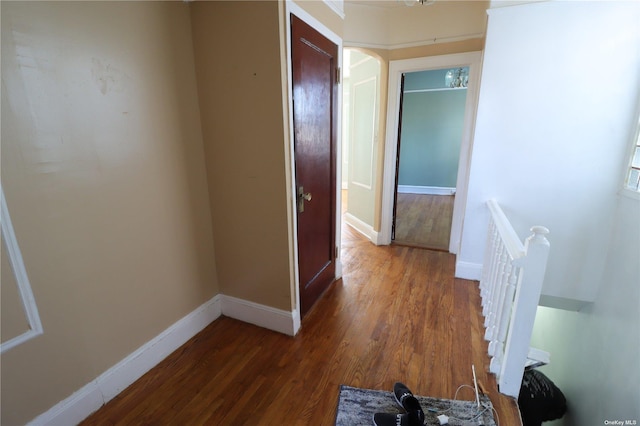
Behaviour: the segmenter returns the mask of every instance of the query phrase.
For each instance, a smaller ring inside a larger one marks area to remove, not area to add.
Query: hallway
[[[497,393],[494,378],[488,375],[488,359],[484,342],[478,290],[474,283],[453,278],[455,258],[448,253],[396,246],[376,247],[349,226],[344,226],[342,245],[344,277],[333,285],[303,320],[300,332],[293,338],[225,317],[218,319],[83,423],[87,425],[124,424],[306,425],[333,425],[340,384],[366,388],[390,390],[395,381],[403,381],[417,394],[452,399],[459,385],[472,383],[471,363],[475,365],[479,380],[490,395],[502,426],[521,424],[515,401]],[[459,399],[473,399],[471,391],[461,390]]]

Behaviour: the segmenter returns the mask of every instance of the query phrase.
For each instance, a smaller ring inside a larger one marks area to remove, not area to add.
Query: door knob
[[[298,189],[298,198],[297,205],[299,214],[300,213],[304,212],[304,201],[311,201],[312,197],[312,193],[305,193],[304,190],[303,186],[299,186]]]

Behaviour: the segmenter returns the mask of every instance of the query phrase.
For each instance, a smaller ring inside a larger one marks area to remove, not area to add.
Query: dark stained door
[[[335,279],[336,241],[336,189],[337,89],[338,46],[332,42],[294,15],[291,15],[294,143],[297,204],[298,263],[300,290],[301,316],[305,315],[316,301]]]
[[[402,125],[403,105],[404,85],[405,75],[404,72],[401,76],[400,99],[399,106],[398,129],[396,158],[395,167],[394,199],[393,204],[392,222],[391,241],[395,240],[397,210],[397,208],[399,173],[400,162]]]

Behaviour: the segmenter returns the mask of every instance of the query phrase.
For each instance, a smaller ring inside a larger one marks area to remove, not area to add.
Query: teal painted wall
[[[445,78],[446,72],[450,69],[442,69],[440,70],[433,70],[407,73],[405,74],[404,91],[414,90],[444,88]],[[464,68],[468,71],[468,68]]]
[[[405,76],[405,92],[403,100],[402,125],[398,185],[424,186],[454,188],[456,184],[462,134],[467,90],[463,89],[406,93],[411,90],[444,88],[444,76],[447,70],[438,70],[409,73]]]

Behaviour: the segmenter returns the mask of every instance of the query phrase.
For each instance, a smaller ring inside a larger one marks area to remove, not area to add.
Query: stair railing
[[[490,218],[480,290],[486,331],[485,338],[489,343],[488,352],[491,358],[490,371],[496,375],[500,392],[517,398],[519,393],[525,366],[545,364],[549,362],[549,354],[529,347],[546,268],[550,244],[545,236],[549,233],[548,229],[542,226],[531,227],[531,235],[522,243],[495,198],[486,202],[490,212]]]

